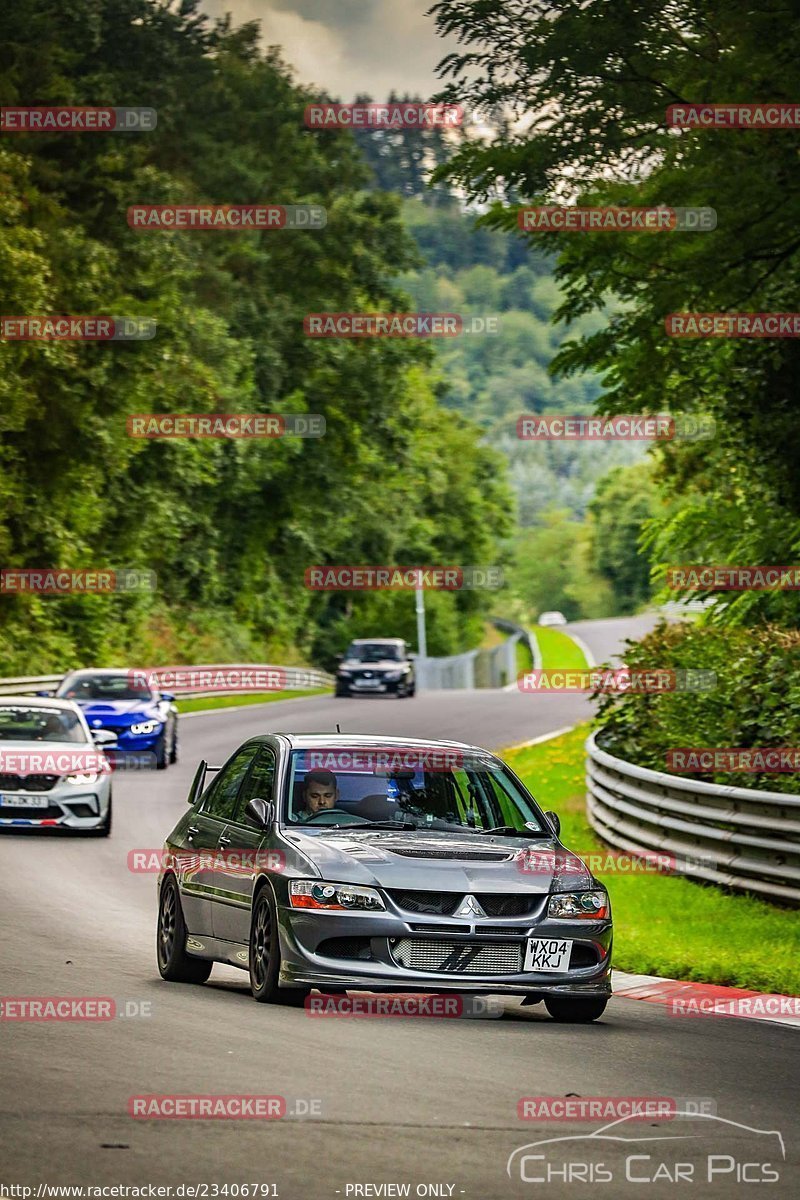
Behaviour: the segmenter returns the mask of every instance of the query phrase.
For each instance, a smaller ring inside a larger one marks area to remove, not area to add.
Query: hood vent
[[[453,861],[470,861],[495,862],[508,861],[514,857],[514,852],[457,850],[409,848],[402,848],[383,844],[382,848],[394,854],[414,858]]]

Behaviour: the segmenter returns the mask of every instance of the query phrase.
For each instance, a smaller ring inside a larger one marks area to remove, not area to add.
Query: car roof
[[[302,750],[307,749],[323,748],[328,750],[357,748],[362,750],[375,748],[388,749],[394,747],[409,749],[421,748],[429,750],[434,748],[466,750],[491,755],[485,748],[453,740],[428,739],[362,734],[345,734],[324,732],[312,733],[294,733],[282,731],[273,735],[285,738],[290,744],[292,749]]]
[[[139,668],[122,667],[118,668],[76,668],[66,672],[65,677],[80,674],[86,674],[94,676],[143,675],[147,673]]]
[[[405,639],[399,638],[384,638],[378,637],[368,638],[357,638],[351,640],[351,644],[382,644],[390,645],[405,644]]]
[[[0,706],[7,704],[17,704],[29,707],[44,708],[57,708],[72,711],[81,716],[81,710],[74,701],[51,697],[43,697],[19,695],[0,695]]]

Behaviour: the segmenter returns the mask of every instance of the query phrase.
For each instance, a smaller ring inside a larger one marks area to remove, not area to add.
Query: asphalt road
[[[507,1000],[498,1019],[358,1019],[310,1017],[304,1011],[257,1006],[249,997],[246,974],[218,966],[202,988],[163,983],[155,967],[155,876],[128,871],[129,850],[159,846],[180,813],[197,758],[222,760],[244,737],[266,729],[343,730],[457,738],[499,748],[569,724],[588,711],[584,698],[463,692],[421,695],[412,700],[336,700],[324,697],[192,717],[182,723],[181,763],[165,772],[115,777],[115,828],[109,840],[13,835],[0,837],[0,884],[3,906],[0,993],[4,996],[107,996],[129,1012],[150,1011],[99,1023],[0,1023],[1,1120],[0,1181],[7,1185],[60,1185],[173,1185],[199,1184],[218,1185],[273,1185],[283,1200],[332,1200],[345,1196],[440,1195],[482,1200],[536,1195],[545,1185],[549,1195],[672,1196],[798,1195],[797,1031],[766,1023],[723,1018],[677,1019],[656,1004],[616,999],[596,1026],[556,1026],[541,1010]],[[572,1142],[531,1150],[521,1169],[528,1180],[556,1170],[547,1184],[522,1181],[518,1157],[507,1175],[508,1155],[528,1142],[594,1132],[604,1121],[556,1124],[518,1120],[517,1104],[522,1096],[697,1098],[715,1106],[719,1120],[652,1120],[611,1130],[635,1142]],[[295,1115],[279,1120],[134,1120],[126,1113],[131,1095],[280,1094]],[[581,632],[599,659],[618,649],[621,622]],[[778,1183],[736,1183],[737,1174],[762,1179],[777,1170]],[[774,1134],[748,1132],[739,1126],[784,1134],[786,1162]],[[707,1184],[709,1153],[718,1174]],[[681,1134],[681,1141],[640,1141]],[[675,1182],[676,1162],[682,1162],[683,1182]]]

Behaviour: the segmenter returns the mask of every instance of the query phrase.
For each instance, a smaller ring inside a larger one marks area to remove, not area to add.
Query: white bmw
[[[51,698],[0,696],[0,829],[27,827],[57,827],[104,836],[110,834],[112,817],[111,765],[103,750],[117,741],[112,733],[101,730],[91,733],[82,712],[75,703]]]

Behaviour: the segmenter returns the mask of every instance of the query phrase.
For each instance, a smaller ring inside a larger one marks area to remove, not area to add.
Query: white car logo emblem
[[[457,917],[468,917],[472,916],[479,917],[486,917],[486,913],[474,896],[466,895],[454,915]]]

